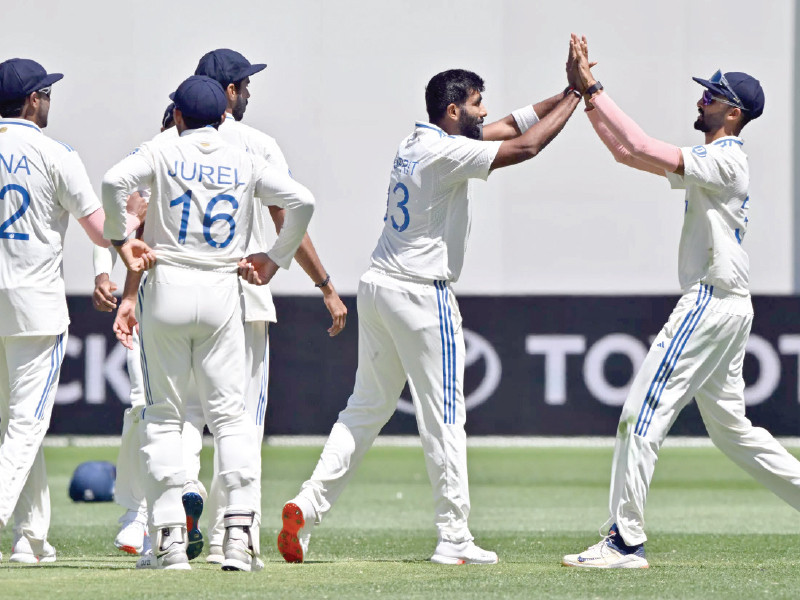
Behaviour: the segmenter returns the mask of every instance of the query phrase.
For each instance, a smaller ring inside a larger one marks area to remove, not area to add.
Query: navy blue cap
[[[214,79],[204,76],[195,75],[188,78],[180,84],[176,91],[170,94],[170,98],[185,117],[189,117],[206,124],[218,122],[227,108],[227,99],[221,85]]]
[[[33,92],[49,86],[63,78],[63,74],[57,73],[48,74],[40,64],[30,59],[14,58],[0,63],[0,102],[5,102],[16,99],[24,98]]]
[[[258,64],[251,64],[242,54],[230,49],[218,49],[206,53],[200,60],[194,74],[207,76],[216,80],[224,87],[241,80],[263,70],[267,65],[262,63]]]
[[[174,117],[173,113],[175,106],[174,102],[171,102],[167,107],[162,118],[162,126],[165,130],[174,123]]]
[[[693,77],[693,80],[716,94],[724,97],[745,110],[750,119],[754,119],[760,116],[763,112],[765,101],[764,93],[759,80],[743,72],[731,72],[723,73],[719,70],[708,79]]]

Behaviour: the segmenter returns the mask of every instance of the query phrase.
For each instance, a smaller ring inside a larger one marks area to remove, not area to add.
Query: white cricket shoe
[[[282,512],[283,527],[277,538],[277,547],[286,562],[295,563],[303,563],[307,555],[311,533],[315,522],[315,511],[310,502],[304,498],[299,496],[284,505]]]
[[[633,547],[625,546],[616,530],[612,528],[608,535],[604,537],[601,541],[579,554],[563,556],[562,563],[565,566],[608,569],[615,568],[649,568],[649,564],[645,557],[644,544]]]
[[[440,540],[430,561],[439,564],[451,565],[472,564],[498,564],[498,558],[495,552],[484,550],[471,541],[456,543]]]
[[[187,539],[185,527],[177,526],[159,528],[157,535],[155,548],[143,554],[137,562],[136,569],[142,569],[149,568],[175,570],[191,570],[186,553]]]
[[[259,528],[255,524],[253,511],[230,508],[224,515],[225,532],[223,544],[224,552],[224,558],[221,569],[225,571],[257,571],[263,569],[264,564],[259,557]]]
[[[136,555],[143,553],[145,540],[147,536],[147,515],[136,510],[127,510],[125,514],[119,519],[120,529],[114,541],[114,545],[119,549],[129,554]]]
[[[206,558],[206,562],[212,564],[222,564],[225,558],[224,551],[222,546],[214,545],[209,545],[209,553]]]
[[[32,549],[30,543],[27,538],[23,536],[18,539],[15,543],[9,561],[15,563],[27,564],[52,563],[56,561],[56,549],[46,541],[44,541],[43,550],[41,554],[35,555]]]

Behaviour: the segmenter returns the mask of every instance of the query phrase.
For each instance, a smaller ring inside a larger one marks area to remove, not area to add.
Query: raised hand
[[[596,82],[591,72],[591,68],[597,63],[589,63],[588,54],[588,43],[585,36],[579,37],[573,33],[570,42],[570,53],[575,65],[576,76],[578,83],[578,88],[583,92]]]

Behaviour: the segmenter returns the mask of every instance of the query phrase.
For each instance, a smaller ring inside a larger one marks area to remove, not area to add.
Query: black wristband
[[[593,85],[588,88],[587,89],[585,93],[586,96],[590,97],[595,93],[599,91],[604,89],[603,85],[598,81],[596,81]]]
[[[325,279],[321,282],[317,284],[315,284],[315,287],[320,288],[327,286],[329,283],[331,278],[329,274],[326,274],[326,275]]]

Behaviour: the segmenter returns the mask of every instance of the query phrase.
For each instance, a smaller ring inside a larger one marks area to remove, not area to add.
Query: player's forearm
[[[285,211],[285,217],[277,238],[273,246],[267,253],[270,259],[283,268],[288,268],[306,234],[307,228],[314,210],[314,196],[305,188],[298,184],[295,192],[288,197],[283,198]]]
[[[94,244],[103,248],[109,248],[110,242],[103,235],[105,216],[103,208],[99,208],[89,215],[83,217],[77,220]]]
[[[308,234],[306,232],[294,257],[296,261],[313,282],[316,285],[324,281],[328,276],[317,254],[314,246]],[[323,292],[327,291],[323,288]]]
[[[664,176],[664,171],[656,167],[645,161],[637,159],[620,143],[598,115],[596,110],[592,109],[586,111],[587,116],[591,124],[598,136],[611,153],[616,162],[630,167]]]
[[[546,116],[517,138],[503,142],[491,166],[494,169],[517,164],[534,157],[552,141],[562,129],[578,105],[580,99],[574,94],[570,93],[561,98],[555,108]]]
[[[614,103],[607,93],[601,91],[591,99],[599,118],[606,124],[613,135],[635,158],[642,160],[662,170],[672,172],[678,169],[682,161],[682,156],[679,148],[651,137],[646,134],[641,128]]]
[[[115,263],[116,255],[110,248],[93,245],[93,266],[95,277],[96,277],[104,273],[110,275]]]
[[[126,274],[125,282],[123,288],[122,299],[130,301],[135,304],[138,291],[143,274],[141,271],[139,273],[128,270]]]
[[[551,111],[557,107],[559,103],[565,96],[564,91],[541,101],[533,105],[535,113],[538,115],[539,119],[542,119],[548,115]]]

